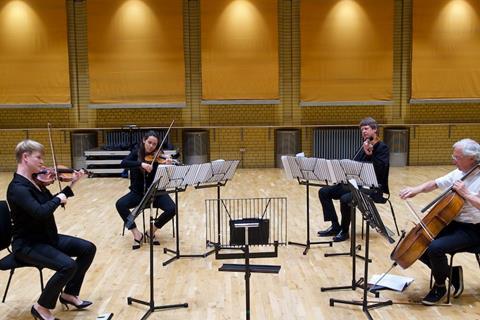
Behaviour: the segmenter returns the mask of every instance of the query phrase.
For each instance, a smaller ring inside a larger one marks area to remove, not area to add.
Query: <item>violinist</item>
[[[389,158],[389,149],[387,145],[379,139],[378,132],[378,124],[373,118],[367,117],[362,120],[359,125],[364,142],[352,160],[373,163],[374,171],[381,189],[377,190],[372,190],[371,194],[369,194],[373,201],[377,202],[381,202],[384,193],[389,193],[388,186]],[[350,203],[352,202],[352,195],[347,185],[337,184],[336,185],[323,187],[319,190],[319,196],[323,211],[324,221],[331,221],[331,226],[325,230],[318,232],[318,236],[323,237],[333,236],[333,242],[340,242],[349,239],[349,229],[351,217]],[[340,201],[341,223],[339,223],[333,202],[334,199]]]
[[[420,193],[429,192],[438,188],[445,189],[451,188],[466,201],[455,219],[444,228],[440,232],[430,244],[425,252],[420,258],[432,271],[435,282],[431,290],[422,300],[423,305],[433,305],[441,302],[447,292],[445,283],[449,273],[449,268],[446,254],[460,251],[472,246],[480,245],[480,174],[476,173],[469,175],[464,181],[460,180],[465,173],[477,166],[480,161],[480,146],[476,141],[469,139],[462,139],[453,145],[452,159],[457,168],[444,176],[424,183],[414,187],[407,187],[400,191],[400,198],[405,199],[413,197]],[[463,291],[463,272],[461,266],[455,266],[452,271],[453,294],[455,298],[460,296]]]
[[[31,314],[36,319],[54,319],[50,310],[55,308],[57,297],[64,306],[72,305],[78,309],[83,309],[90,306],[92,302],[80,299],[79,294],[85,275],[91,264],[97,250],[93,243],[79,238],[58,233],[54,217],[55,210],[62,204],[66,204],[69,197],[73,196],[72,188],[84,174],[80,172],[74,173],[71,183],[57,194],[52,195],[45,185],[34,178],[35,174],[43,169],[44,148],[42,144],[28,139],[20,142],[16,147],[17,170],[7,189],[7,199],[11,212],[13,224],[13,232],[12,247],[15,258],[22,262],[32,265],[51,269],[55,272],[46,285],[37,302],[31,307]]]
[[[150,156],[154,155],[159,147],[160,140],[157,132],[150,130],[144,136],[139,148],[134,150],[121,162],[121,167],[130,169],[130,192],[119,199],[116,203],[116,208],[125,224],[130,213],[130,209],[135,208],[141,201],[145,193],[153,182],[155,176],[155,172],[158,165],[158,160],[152,163],[145,160]],[[159,241],[155,237],[155,231],[161,228],[170,220],[175,216],[175,204],[168,194],[162,194],[155,197],[153,207],[162,209],[163,213],[155,220],[153,233],[154,235],[153,244],[160,245]],[[140,248],[144,236],[134,223],[128,227],[133,236],[132,250]],[[165,159],[161,158],[161,163],[169,164],[173,163],[170,158],[165,157]],[[151,233],[147,232],[146,237]]]

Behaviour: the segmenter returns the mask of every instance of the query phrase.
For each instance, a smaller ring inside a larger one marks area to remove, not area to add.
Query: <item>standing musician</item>
[[[325,230],[318,232],[318,236],[323,237],[334,236],[332,241],[339,242],[349,239],[349,229],[351,218],[350,204],[352,200],[352,195],[347,185],[337,184],[336,185],[323,187],[319,191],[319,196],[323,211],[324,217],[324,221],[331,221],[331,226]],[[389,193],[388,186],[389,158],[389,149],[387,145],[379,139],[378,132],[378,124],[373,118],[367,117],[362,120],[359,125],[364,142],[360,150],[358,151],[353,160],[364,162],[372,162],[376,176],[381,188],[380,190],[372,190],[371,197],[373,201],[380,202],[383,197],[383,193]],[[332,199],[340,200],[341,224],[339,224],[338,219]]]
[[[447,292],[445,282],[449,274],[449,268],[446,253],[456,252],[469,247],[480,245],[480,174],[472,174],[463,181],[460,180],[465,173],[480,163],[480,146],[476,141],[469,139],[462,139],[454,144],[452,158],[457,169],[438,179],[429,181],[415,187],[407,187],[400,191],[400,198],[405,199],[413,197],[420,193],[433,191],[438,188],[447,189],[452,186],[453,190],[464,199],[465,203],[459,214],[450,224],[446,226],[430,244],[420,260],[431,269],[435,282],[433,288],[422,300],[423,305],[433,305],[440,302]],[[452,284],[454,288],[454,297],[459,297],[463,291],[463,278],[461,265],[453,268],[452,275]]]
[[[130,213],[130,209],[136,207],[141,201],[145,193],[153,182],[158,162],[154,160],[153,164],[146,160],[148,156],[152,157],[156,152],[159,147],[160,138],[157,132],[150,130],[144,136],[139,148],[130,152],[130,153],[121,163],[121,167],[130,169],[130,192],[119,199],[116,203],[116,208],[125,224]],[[168,194],[162,194],[156,196],[152,207],[163,209],[163,213],[155,220],[153,234],[175,216],[175,204]],[[133,223],[129,228],[133,235],[133,241],[132,250],[140,248],[143,239],[143,235]],[[162,157],[161,162],[168,164],[172,163],[171,158],[163,159]],[[160,245],[159,241],[155,239],[154,234],[153,244]],[[150,232],[145,235],[149,236]]]
[[[93,260],[97,249],[94,244],[88,241],[71,236],[58,234],[53,212],[60,206],[67,204],[67,198],[73,196],[72,186],[85,174],[81,172],[74,172],[71,183],[57,194],[53,196],[45,185],[51,181],[44,184],[35,178],[36,174],[43,169],[43,163],[44,149],[43,145],[35,141],[26,139],[20,142],[16,147],[17,170],[7,189],[7,199],[11,212],[13,224],[13,234],[12,247],[15,258],[22,262],[32,265],[51,269],[56,271],[47,283],[37,302],[31,307],[31,313],[35,319],[50,320],[54,318],[50,310],[55,308],[57,297],[64,306],[72,305],[78,309],[89,307],[93,302],[79,299],[79,294],[85,275]],[[70,257],[76,257],[75,261]]]

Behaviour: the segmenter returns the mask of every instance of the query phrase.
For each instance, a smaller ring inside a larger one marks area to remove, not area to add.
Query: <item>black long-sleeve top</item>
[[[131,151],[127,157],[123,159],[120,165],[123,168],[128,168],[130,171],[130,190],[139,194],[143,195],[152,183],[153,182],[157,165],[158,164],[154,163],[154,170],[149,174],[141,168],[142,161],[138,158],[138,149],[136,149]]]
[[[20,247],[34,243],[45,243],[55,245],[58,241],[58,232],[54,217],[54,212],[62,202],[59,198],[51,194],[47,188],[38,189],[31,181],[21,175],[14,173],[14,176],[7,189],[7,200],[10,207],[13,224],[13,238],[12,245],[14,252]],[[73,196],[73,191],[67,186],[61,192],[68,197]]]
[[[377,181],[380,185],[383,193],[389,193],[388,183],[389,167],[389,148],[382,140],[374,144],[373,149],[372,155],[367,155],[362,148],[358,155],[354,159],[355,161],[366,162],[372,162],[377,179]]]

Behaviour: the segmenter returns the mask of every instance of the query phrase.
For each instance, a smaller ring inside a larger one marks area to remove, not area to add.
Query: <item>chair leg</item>
[[[393,206],[390,200],[389,199],[387,200],[390,206],[391,212],[394,222],[398,236],[400,236],[400,234],[394,211]]]
[[[42,268],[37,268],[39,272],[40,276],[41,291],[43,292],[44,288],[44,284],[43,275]]]
[[[451,293],[452,276],[453,270],[453,262],[454,254],[451,254],[450,260],[449,271],[449,275],[447,285],[448,285],[447,292],[447,304],[449,304],[450,303]]]
[[[5,291],[3,296],[2,303],[4,303],[6,299],[6,298],[9,288],[15,269],[12,269],[11,268],[10,273],[7,283]]]

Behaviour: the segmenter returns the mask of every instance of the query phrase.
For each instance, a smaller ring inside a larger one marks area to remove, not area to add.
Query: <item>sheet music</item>
[[[337,183],[347,183],[347,177],[345,174],[343,167],[340,163],[340,160],[332,159],[334,160],[330,160],[331,168],[331,175],[336,178],[335,179]]]
[[[207,163],[201,164],[194,180],[194,184],[202,184],[215,183],[224,181],[231,180],[239,164],[239,160],[231,160],[227,161],[223,160],[217,160]]]
[[[187,186],[185,179],[187,173],[190,169],[190,166],[179,166],[167,165],[163,165],[158,167],[155,178],[159,180],[158,186],[158,190],[166,190],[179,188],[183,188]]]
[[[372,187],[377,188],[379,187],[373,165],[373,163],[365,162],[359,162],[347,159],[342,159],[344,160],[339,160],[340,164],[344,171],[345,175],[348,180],[354,178],[359,185],[365,187]]]
[[[290,158],[287,156],[281,156],[281,159],[285,174],[286,174],[287,179],[293,179],[293,177],[290,166],[288,158]]]

